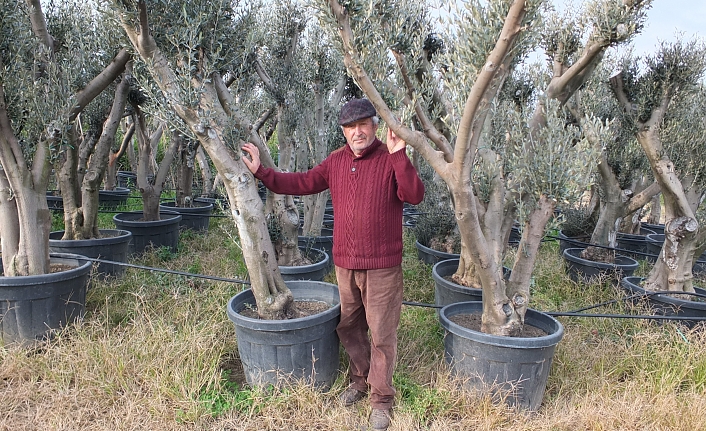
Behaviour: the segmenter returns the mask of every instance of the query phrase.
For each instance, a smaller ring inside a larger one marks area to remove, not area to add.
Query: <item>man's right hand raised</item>
[[[245,164],[252,173],[255,174],[259,168],[261,163],[260,161],[259,150],[254,144],[250,143],[246,143],[242,145],[242,150],[246,152],[250,155],[250,159],[244,155],[243,155],[242,159]]]

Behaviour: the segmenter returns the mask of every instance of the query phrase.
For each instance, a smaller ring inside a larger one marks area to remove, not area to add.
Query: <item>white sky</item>
[[[677,32],[682,32],[684,40],[688,41],[695,37],[706,39],[706,0],[654,0],[652,6],[647,13],[647,20],[643,31],[633,41],[636,54],[641,55],[654,52],[660,41],[672,42],[677,39]],[[550,0],[560,9],[569,4],[582,4],[583,0]]]

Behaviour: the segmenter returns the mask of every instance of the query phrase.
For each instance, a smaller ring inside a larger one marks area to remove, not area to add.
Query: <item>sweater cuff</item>
[[[264,168],[262,164],[261,163],[257,170],[254,174],[255,178],[259,179],[260,180],[265,176],[267,172],[267,168]]]
[[[390,159],[391,163],[395,164],[400,163],[404,161],[409,161],[409,160],[406,154],[406,148],[397,151],[393,153],[389,154]]]

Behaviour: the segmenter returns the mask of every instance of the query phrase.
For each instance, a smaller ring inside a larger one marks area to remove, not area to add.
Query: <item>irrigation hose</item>
[[[89,261],[115,265],[144,270],[155,272],[169,273],[170,274],[238,284],[251,285],[250,281],[244,280],[212,276],[200,274],[139,265],[95,258],[81,257]],[[560,316],[573,317],[610,318],[634,319],[657,320],[671,320],[706,321],[706,317],[673,316],[655,315],[628,315],[612,314],[582,313],[577,311],[561,312],[554,312],[544,311],[542,312],[554,317]],[[402,301],[403,305],[427,308],[432,308],[439,309],[444,307],[432,304],[408,301]],[[655,295],[664,295],[664,292],[647,292],[646,294],[632,295],[623,300],[627,300]],[[668,294],[688,294],[694,296],[706,297],[706,295],[702,295],[697,293],[675,292],[671,292]],[[608,302],[585,308],[585,310],[612,303],[617,301]]]

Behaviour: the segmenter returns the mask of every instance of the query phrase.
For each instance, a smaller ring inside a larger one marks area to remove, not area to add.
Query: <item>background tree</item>
[[[527,108],[520,111],[499,106],[495,113],[512,114],[515,121],[509,124],[507,145],[493,147],[487,140],[486,122],[491,120],[493,102],[520,57],[534,46],[539,25],[540,1],[504,0],[489,1],[485,7],[478,1],[465,2],[460,10],[452,7],[449,20],[439,27],[448,32],[440,37],[449,47],[435,59],[431,44],[424,47],[431,30],[427,20],[429,7],[421,2],[405,1],[346,2],[318,1],[321,21],[340,38],[340,49],[348,70],[387,124],[430,164],[448,186],[452,196],[462,244],[461,262],[457,276],[472,286],[482,287],[484,302],[482,331],[510,336],[519,332],[529,300],[529,286],[537,249],[558,201],[578,185],[578,156],[586,157],[590,152],[572,126],[564,127],[564,114],[548,111],[564,104],[587,80],[609,46],[627,40],[640,27],[648,1],[598,1],[589,3],[585,25],[591,30],[582,49],[573,55],[565,51],[565,40],[559,40],[547,51],[551,61],[551,72],[541,98],[530,108],[534,110],[529,118]],[[502,276],[502,257],[512,224],[518,216],[523,224],[522,237],[509,281],[505,283]],[[489,183],[484,203],[473,188],[472,168],[477,160],[482,164]],[[497,149],[508,149],[520,158],[509,164],[505,163]],[[415,129],[405,126],[389,107],[401,107],[396,113],[403,119],[415,118]]]
[[[704,135],[706,131],[703,113],[706,106],[704,89],[701,81],[706,70],[706,48],[702,42],[687,42],[663,43],[655,55],[646,57],[642,62],[629,57],[625,59],[622,71],[611,78],[610,82],[616,98],[623,108],[625,120],[648,158],[653,175],[660,186],[664,201],[665,225],[665,241],[657,261],[645,281],[644,289],[693,292],[692,269],[696,252],[706,240],[706,233],[696,217],[697,209],[705,195],[704,171],[706,164]]]
[[[124,30],[141,59],[140,65],[158,88],[168,108],[184,123],[172,122],[176,127],[180,126],[199,141],[212,160],[222,179],[229,198],[231,212],[238,230],[245,263],[248,269],[259,314],[266,319],[282,318],[296,314],[291,293],[281,277],[263,213],[263,203],[258,195],[255,179],[241,160],[241,145],[246,139],[262,146],[263,142],[242,108],[241,100],[248,100],[242,95],[252,88],[252,75],[240,67],[248,67],[247,56],[253,52],[250,36],[255,22],[252,7],[227,0],[205,1],[158,1],[147,4],[144,0],[111,2],[113,15]],[[228,87],[224,78],[227,74],[233,78]],[[263,162],[272,165],[272,161],[263,157]]]
[[[47,207],[46,196],[52,165],[62,151],[75,149],[79,144],[76,123],[80,113],[121,74],[128,57],[124,51],[111,52],[104,46],[94,44],[101,38],[84,37],[83,28],[100,28],[95,14],[87,2],[49,2],[46,17],[39,0],[14,1],[2,0],[0,4],[0,115],[0,161],[2,168],[0,175],[0,218],[4,276],[43,274],[49,272],[49,252],[48,239],[51,226],[51,216]],[[92,182],[98,170],[90,168],[84,175],[84,180]],[[88,213],[82,217],[92,220],[92,216]]]
[[[608,66],[604,66],[596,73],[580,93],[574,113],[578,121],[585,121],[587,111],[599,118],[601,122],[610,125],[602,135],[591,129],[590,124],[585,124],[586,134],[602,152],[598,163],[595,169],[598,206],[598,217],[589,243],[603,247],[588,247],[581,253],[581,257],[589,260],[614,261],[614,251],[609,249],[618,247],[617,240],[618,232],[633,233],[634,226],[638,226],[643,207],[659,194],[659,184],[652,179],[648,161],[636,140],[631,127],[625,123],[622,108],[615,102],[608,84]]]

